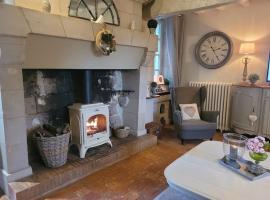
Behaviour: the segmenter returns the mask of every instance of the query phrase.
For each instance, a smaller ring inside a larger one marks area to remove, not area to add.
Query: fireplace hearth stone
[[[69,107],[70,122],[72,134],[72,144],[75,144],[78,148],[80,152],[80,158],[85,158],[85,155],[88,149],[91,148],[102,145],[108,143],[112,148],[112,144],[110,138],[109,116],[109,112],[108,105],[101,103],[94,104],[89,104],[85,105],[79,104],[75,104]]]
[[[33,175],[30,176],[9,184],[9,190],[12,197],[17,200],[31,200],[40,198],[44,195],[66,186],[85,177],[111,165],[127,158],[146,149],[156,145],[157,143],[157,136],[147,134],[143,136],[138,137],[130,135],[130,136],[124,139],[118,139],[112,136],[112,141],[113,147],[111,148],[106,145],[104,145],[92,148],[87,151],[85,159],[80,159],[76,152],[77,148],[72,148],[68,156],[67,164],[61,167],[54,169],[47,168],[39,162],[35,163],[31,163],[33,170]]]

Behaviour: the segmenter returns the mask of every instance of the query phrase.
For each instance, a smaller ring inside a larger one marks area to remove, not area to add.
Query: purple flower
[[[254,148],[254,147],[253,143],[247,143],[247,147],[249,150],[253,150]]]
[[[265,150],[262,148],[261,148],[259,153],[265,153]]]
[[[265,138],[261,136],[257,136],[257,140],[258,139],[262,141],[265,141]]]
[[[260,148],[256,147],[254,148],[254,152],[259,153],[260,153]]]
[[[264,145],[261,141],[259,144],[258,142],[258,146],[262,148]]]
[[[258,138],[256,136],[253,140],[254,143],[259,143],[260,142]]]
[[[246,144],[248,149],[251,151],[255,152],[256,153],[265,153],[265,151],[263,147],[264,147],[265,142],[265,138],[261,137],[262,136],[258,136],[254,138],[248,140]]]

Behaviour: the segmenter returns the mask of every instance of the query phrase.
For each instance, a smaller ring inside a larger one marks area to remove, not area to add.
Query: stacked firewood
[[[68,124],[63,125],[65,126],[60,127],[56,127],[52,125],[48,124],[44,124],[43,126],[38,127],[35,131],[35,136],[38,137],[54,137],[65,134],[70,133],[71,129],[70,131],[70,125]]]

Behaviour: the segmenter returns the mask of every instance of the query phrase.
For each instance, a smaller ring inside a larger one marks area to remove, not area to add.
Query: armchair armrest
[[[220,112],[218,111],[203,111],[202,110],[201,115],[202,120],[209,122],[211,122],[216,123],[217,121],[217,117],[219,116]]]
[[[175,110],[173,115],[173,119],[174,125],[176,129],[176,130],[180,130],[181,129],[182,121],[182,115],[180,110]]]

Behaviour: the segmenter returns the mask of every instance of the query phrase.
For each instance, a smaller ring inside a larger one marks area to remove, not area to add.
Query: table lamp
[[[239,54],[244,55],[245,55],[245,56],[242,61],[244,65],[243,76],[242,80],[245,81],[247,80],[247,76],[248,72],[247,66],[250,61],[250,57],[249,59],[248,55],[253,54],[254,54],[255,50],[255,44],[251,42],[244,42],[246,43],[241,43],[239,51]]]

